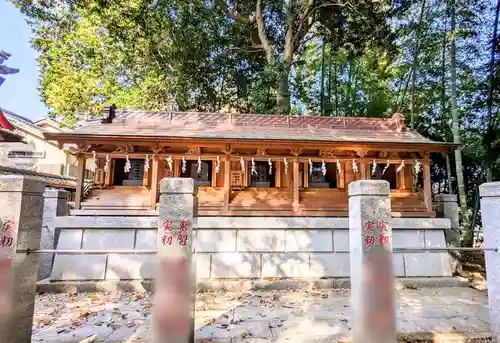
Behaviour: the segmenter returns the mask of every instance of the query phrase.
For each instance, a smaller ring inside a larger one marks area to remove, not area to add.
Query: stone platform
[[[194,232],[194,247],[197,263],[197,277],[202,280],[288,278],[350,278],[349,218],[305,217],[199,217]],[[59,234],[57,249],[72,250],[102,250],[102,254],[82,254],[74,255],[56,254],[50,277],[51,281],[71,281],[142,280],[154,278],[156,257],[151,254],[122,255],[106,251],[116,249],[156,249],[157,217],[65,216],[54,218],[54,226]],[[450,255],[444,251],[424,251],[428,248],[446,248],[445,231],[450,229],[450,220],[443,218],[392,218],[389,223],[393,231],[393,268],[396,277],[452,277]]]
[[[201,293],[197,295],[196,310],[196,342],[238,343],[287,342],[300,343],[349,341],[352,328],[353,313],[349,298],[349,290],[284,291],[260,291],[241,293]],[[89,342],[149,342],[149,323],[152,307],[149,293],[119,293],[115,294],[47,294],[37,296],[32,342],[68,343],[79,342],[90,337]],[[405,338],[405,342],[489,342],[487,295],[471,288],[441,288],[401,289],[397,294],[399,308],[398,315],[398,330]]]

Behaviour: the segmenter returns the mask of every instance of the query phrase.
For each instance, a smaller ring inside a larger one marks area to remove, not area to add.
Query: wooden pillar
[[[173,165],[174,173],[174,177],[180,177],[181,175],[181,160],[179,159],[175,159]]]
[[[406,189],[406,173],[405,171],[406,169],[404,165],[403,168],[399,171],[397,175],[398,183],[398,188],[401,189]],[[400,166],[396,167],[397,168]]]
[[[248,165],[248,161],[246,160],[244,160],[243,178],[243,185],[244,187],[248,187],[250,179],[250,175]]]
[[[344,189],[345,187],[345,176],[344,172],[345,170],[345,166],[343,163],[339,163],[341,167],[339,171],[337,165],[335,165],[335,167],[337,170],[338,184],[337,188]]]
[[[424,197],[424,201],[426,208],[428,212],[432,211],[432,199],[431,182],[430,161],[429,154],[425,152],[423,160],[423,177]]]
[[[151,176],[150,195],[151,197],[151,207],[153,210],[156,209],[157,200],[158,194],[158,189],[159,163],[158,158],[156,155],[152,155],[150,160],[151,162],[151,166],[150,170]]]
[[[75,209],[80,209],[81,207],[81,202],[83,199],[84,182],[86,166],[86,159],[85,155],[78,155],[77,158],[77,182],[75,198]]]
[[[360,170],[361,180],[366,180],[367,178],[366,168],[366,164],[364,160],[362,159],[361,159],[359,168]]]
[[[109,170],[105,171],[104,185],[106,186],[110,186],[112,183],[112,174],[114,170],[113,171],[112,164],[113,164],[112,161],[110,161],[107,169]]]
[[[281,161],[277,160],[279,161],[275,161],[275,172],[274,170],[275,176],[275,185],[277,188],[282,187],[282,179],[281,175],[282,171],[281,165]]]
[[[230,189],[231,182],[230,178],[231,176],[231,163],[230,156],[225,156],[224,163],[224,210],[226,214],[229,210],[230,195],[231,187]]]
[[[299,208],[299,181],[300,183],[299,176],[299,161],[296,157],[293,161],[293,176],[292,174],[293,180],[293,185],[292,189],[293,195],[293,206],[294,210],[298,210]]]
[[[216,160],[212,160],[212,168],[211,172],[212,174],[211,181],[211,185],[212,187],[216,187],[217,185],[217,181],[216,164]]]
[[[308,182],[309,170],[308,166],[308,162],[304,162],[303,167],[304,172],[303,186],[304,188],[308,188],[309,187]]]

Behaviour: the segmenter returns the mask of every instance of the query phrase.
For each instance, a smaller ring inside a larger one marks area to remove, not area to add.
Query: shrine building
[[[78,145],[78,158],[80,171],[74,206],[77,210],[100,210],[104,213],[135,212],[156,210],[159,180],[164,177],[189,177],[195,179],[198,188],[199,216],[347,216],[347,187],[351,181],[365,179],[384,179],[390,183],[393,215],[401,217],[433,217],[434,213],[432,204],[429,154],[433,152],[448,152],[453,146],[448,143],[434,142],[405,127],[403,115],[397,113],[388,118],[258,115],[207,113],[182,113],[117,110],[112,106],[107,106],[105,118],[88,121],[75,131],[46,133],[46,139]],[[84,174],[86,162],[93,165],[92,191],[84,191]]]
[[[446,247],[444,232],[450,229],[450,220],[436,215],[431,186],[430,153],[447,153],[456,148],[455,144],[432,141],[405,126],[403,114],[398,113],[384,118],[264,115],[210,113],[154,112],[118,109],[113,105],[106,105],[104,116],[85,122],[72,132],[46,132],[44,138],[77,147],[78,179],[72,212],[56,221],[61,233],[54,244],[63,249],[103,249],[103,255],[56,255],[51,274],[51,281],[72,280],[144,279],[153,276],[154,256],[122,256],[107,253],[104,248],[125,249],[155,248],[159,181],[165,177],[188,177],[196,180],[198,203],[196,237],[193,247],[197,253],[198,278],[323,277],[349,277],[348,185],[355,180],[380,179],[389,181],[392,219],[394,249]],[[446,251],[402,251],[393,255],[396,275],[406,277],[451,277],[450,257]],[[84,180],[86,167],[94,171],[92,180]]]

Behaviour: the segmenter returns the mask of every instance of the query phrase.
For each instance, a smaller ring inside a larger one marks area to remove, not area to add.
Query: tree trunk
[[[414,129],[415,115],[415,94],[416,78],[418,66],[418,55],[420,43],[420,37],[421,27],[423,20],[423,15],[424,13],[426,0],[423,0],[420,12],[419,21],[417,28],[417,31],[415,35],[415,41],[413,59],[412,68],[411,91],[410,115],[410,125],[411,129]]]
[[[444,19],[443,30],[442,53],[441,69],[442,75],[441,81],[442,85],[441,96],[441,121],[443,137],[445,137],[446,142],[445,130],[446,122],[446,62],[446,53],[447,31],[447,19],[446,15]],[[446,153],[446,161],[447,181],[448,193],[453,195],[452,174],[449,154]]]
[[[357,85],[356,70],[357,72],[356,65],[356,60],[354,60],[353,63],[352,82],[352,89],[351,100],[352,104],[351,109],[351,115],[356,116],[357,114]]]
[[[289,68],[284,68],[286,69],[281,75],[278,81],[277,103],[281,114],[290,114],[290,104],[289,81]]]
[[[320,94],[320,113],[322,117],[325,114],[324,111],[324,89],[325,77],[324,79],[325,71],[325,44],[323,40],[322,44],[322,48],[321,67],[321,76],[320,81],[321,79]]]
[[[335,116],[337,116],[340,114],[338,113],[339,107],[339,98],[338,87],[337,68],[337,62],[335,62],[334,69],[334,77],[335,95]]]
[[[453,139],[454,143],[460,144],[460,127],[457,106],[456,77],[456,34],[455,29],[456,25],[455,10],[455,0],[450,0],[451,31],[450,50],[451,96],[451,109],[453,125]],[[470,230],[468,211],[464,179],[461,148],[455,150],[455,159],[457,179],[457,184],[462,215],[462,223],[463,229],[467,231],[462,244],[466,247],[471,247],[473,244],[473,234]]]
[[[327,103],[328,107],[327,109],[327,113],[330,117],[332,114],[332,103],[331,99],[332,93],[332,79],[331,81],[332,75],[331,76],[332,68],[332,58],[333,60],[331,45],[330,47],[330,51],[328,67],[328,83],[327,94],[328,92],[327,99],[328,99]]]
[[[497,43],[498,25],[500,4],[500,0],[497,1],[497,2],[493,34],[491,50],[490,59],[488,82],[488,86],[487,107],[488,111],[487,118],[488,123],[487,128],[487,138],[495,136],[489,132],[493,132],[496,128],[495,121],[496,123],[496,114],[492,114],[493,86],[493,79],[495,60],[495,51]],[[496,156],[492,151],[492,147],[491,146],[493,142],[487,140],[486,149],[487,178],[487,182],[493,182],[492,164]]]
[[[348,74],[348,78],[346,87],[345,98],[344,97],[345,105],[345,111],[344,116],[348,116],[350,107],[349,106],[350,99],[349,98],[351,86],[352,70],[352,65],[349,57],[348,66],[349,67]]]

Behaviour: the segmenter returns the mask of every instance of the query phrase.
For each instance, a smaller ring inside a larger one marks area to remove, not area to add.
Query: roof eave
[[[252,142],[257,141],[269,141],[282,142],[288,144],[329,144],[370,146],[384,144],[406,146],[411,145],[427,151],[438,152],[449,152],[461,148],[460,144],[444,142],[412,142],[396,141],[392,142],[382,141],[363,142],[355,141],[302,140],[280,139],[266,139],[230,138],[204,138],[200,137],[146,136],[124,135],[99,135],[79,134],[63,132],[44,132],[44,139],[58,141],[60,145],[67,143],[80,143],[87,140],[97,140],[100,138],[104,140],[116,140],[120,141],[133,139],[137,140],[154,142],[168,140],[182,141],[183,140],[197,140],[210,141],[224,143],[235,140]]]

